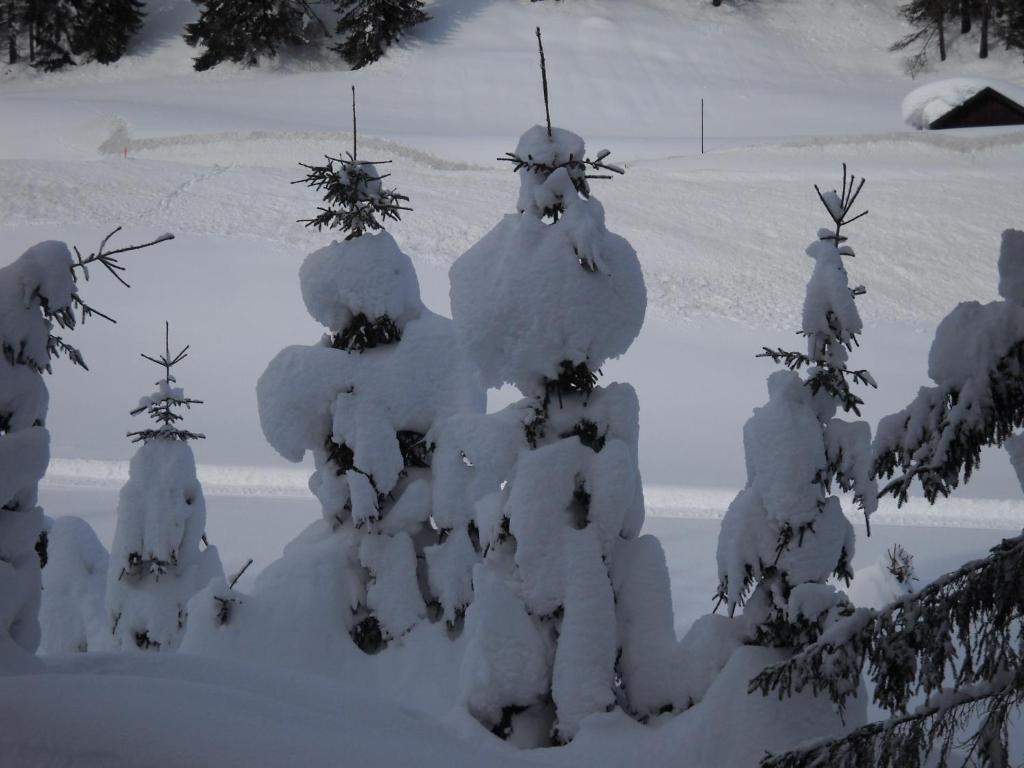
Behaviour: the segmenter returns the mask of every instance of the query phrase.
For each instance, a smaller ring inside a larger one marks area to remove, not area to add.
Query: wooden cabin
[[[958,106],[952,109],[930,123],[928,127],[933,130],[974,127],[1024,125],[1024,105],[1019,104],[991,87],[985,87]]]

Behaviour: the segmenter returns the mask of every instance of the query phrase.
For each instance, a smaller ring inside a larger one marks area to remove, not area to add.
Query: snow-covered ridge
[[[930,506],[922,499],[913,499],[899,510],[891,499],[880,500],[878,512],[872,517],[872,524],[921,527],[976,528],[1016,530],[1024,527],[1024,500],[962,499],[953,498]],[[257,497],[313,500],[308,488],[308,469],[217,465],[197,465],[197,471],[206,497]],[[680,519],[721,519],[736,493],[736,489],[693,486],[649,485],[644,488],[647,516]],[[128,462],[52,458],[47,475],[41,483],[41,488],[56,489],[108,490],[120,488],[128,479]],[[859,515],[852,515],[853,523],[863,522]]]
[[[196,468],[205,496],[248,496],[294,498],[311,498],[307,485],[309,471],[301,468],[294,469],[246,466],[200,465]],[[54,458],[50,461],[48,473],[42,482],[43,487],[54,489],[92,489],[99,490],[120,488],[127,480],[129,463],[125,461],[110,461]]]

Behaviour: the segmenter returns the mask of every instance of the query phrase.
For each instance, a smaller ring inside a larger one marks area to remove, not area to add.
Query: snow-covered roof
[[[991,88],[1014,101],[1024,105],[1024,86],[1017,85],[1004,81],[981,78],[953,78],[928,83],[916,89],[906,96],[902,104],[902,111],[905,121],[910,125],[919,129],[927,129],[933,122],[965,102],[979,92],[986,88]]]

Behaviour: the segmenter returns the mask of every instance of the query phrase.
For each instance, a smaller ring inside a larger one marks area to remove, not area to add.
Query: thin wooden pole
[[[536,27],[536,35],[538,42],[541,72],[542,76],[543,93],[545,108],[547,128],[547,134],[550,138],[552,134],[549,105],[548,83],[547,79],[546,66],[540,27]]]
[[[353,143],[352,159],[355,163],[357,155],[357,130],[356,113],[355,90],[354,84],[351,86],[352,100],[352,121]]]
[[[702,96],[701,101],[701,154],[704,155],[704,99]]]

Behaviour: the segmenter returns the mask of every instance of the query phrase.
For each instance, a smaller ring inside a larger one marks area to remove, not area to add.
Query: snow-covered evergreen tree
[[[1024,637],[1019,630],[1024,608],[1024,536],[1003,540],[987,557],[971,562],[879,610],[859,609],[793,658],[762,673],[752,684],[767,695],[788,695],[806,689],[825,692],[841,709],[858,685],[865,666],[874,683],[874,702],[894,715],[890,720],[869,724],[840,739],[824,741],[765,760],[764,765],[782,768],[825,765],[847,768],[869,765],[893,768],[971,764],[998,766],[1008,765],[1008,725],[1024,704]],[[978,467],[983,446],[1005,446],[1024,490],[1024,440],[1018,432],[1024,425],[1024,231],[1008,230],[1003,234],[999,265],[1001,302],[963,302],[940,323],[929,355],[929,374],[936,386],[923,387],[909,406],[880,421],[874,445],[874,474],[893,478],[881,489],[904,504],[915,479],[929,501],[948,495]],[[954,748],[968,757],[952,763]]]
[[[141,29],[145,15],[142,0],[88,0],[82,5],[75,22],[72,40],[72,47],[75,54],[104,64],[111,63],[121,58],[125,52],[132,37]]]
[[[394,43],[405,30],[430,18],[423,10],[424,3],[420,0],[340,0],[335,4],[340,15],[336,30],[342,41],[332,47],[356,70],[379,59],[388,47]]]
[[[262,58],[275,56],[279,47],[303,44],[307,38],[305,28],[308,6],[295,0],[192,0],[202,8],[199,20],[186,26],[184,38],[188,45],[202,49],[194,61],[195,70],[202,71],[224,61],[253,66]]]
[[[325,205],[306,225],[339,230],[346,237],[308,255],[300,270],[300,283],[307,310],[328,331],[317,345],[288,347],[276,356],[256,385],[261,423],[268,441],[283,457],[296,462],[312,451],[316,469],[309,486],[321,503],[324,523],[304,536],[304,542],[329,540],[336,568],[346,583],[331,587],[346,595],[342,604],[324,606],[364,652],[375,653],[439,610],[431,584],[443,591],[448,579],[439,575],[428,579],[425,551],[445,535],[432,526],[433,499],[431,467],[435,428],[449,415],[463,411],[482,412],[486,403],[476,374],[457,352],[451,321],[430,312],[422,303],[413,263],[383,226],[387,219],[398,221],[407,198],[386,186],[375,164],[358,159],[354,135],[352,151],[345,157],[327,157],[325,166],[307,166],[306,183],[323,193]],[[435,571],[451,566],[449,558],[432,558]]]
[[[197,477],[194,457],[189,441],[205,437],[178,426],[184,417],[181,410],[203,402],[186,396],[171,370],[187,357],[188,346],[172,356],[167,324],[164,353],[158,357],[142,356],[164,369],[164,376],[156,382],[157,389],[139,402],[132,415],[145,413],[155,422],[155,426],[128,434],[134,442],[143,443],[130,462],[129,479],[120,491],[115,532],[107,579],[106,610],[115,648],[174,651],[180,643],[187,620],[187,601],[213,578],[224,577],[217,551],[205,542],[206,509],[202,489]]]
[[[748,482],[727,510],[718,544],[719,600],[727,605],[731,615],[741,604],[756,643],[793,648],[813,641],[828,621],[849,608],[845,596],[826,583],[830,576],[850,580],[854,533],[833,490],[851,491],[867,518],[877,508],[877,488],[871,476],[870,429],[865,421],[848,422],[835,417],[838,410],[858,414],[862,400],[850,390],[851,383],[875,385],[868,371],[849,369],[848,357],[863,327],[854,301],[864,288],[850,289],[843,259],[854,256],[841,228],[860,217],[849,214],[864,183],[857,184],[844,168],[842,192],[818,193],[835,227],[821,230],[806,252],[815,262],[804,300],[801,332],[807,339],[807,352],[764,349],[763,355],[788,368],[768,377],[769,403],[756,409],[744,429]],[[805,378],[796,373],[805,367]]]
[[[606,230],[602,205],[590,195],[589,174],[622,171],[604,162],[607,150],[587,160],[582,137],[549,124],[528,129],[508,157],[521,179],[517,212],[506,216],[454,264],[450,272],[452,310],[460,340],[490,386],[513,383],[527,398],[494,415],[460,424],[445,450],[459,449],[469,478],[479,470],[491,488],[464,483],[474,531],[486,556],[473,572],[474,599],[467,616],[468,644],[462,670],[463,701],[471,713],[494,732],[521,744],[571,741],[584,717],[620,706],[640,719],[678,706],[668,655],[675,644],[667,570],[658,540],[639,536],[645,514],[637,457],[639,404],[629,384],[597,385],[600,366],[627,351],[644,321],[646,291],[637,255],[625,239]]]
[[[20,654],[34,653],[39,643],[40,567],[46,556],[42,509],[38,506],[38,481],[44,475],[49,459],[49,434],[45,426],[49,397],[42,375],[51,371],[53,359],[65,355],[72,363],[86,367],[81,353],[54,331],[58,329],[70,330],[91,315],[107,317],[85,303],[78,292],[77,275],[88,278],[90,266],[101,265],[122,282],[117,254],[147,246],[135,246],[107,251],[110,233],[97,251],[84,258],[76,250],[74,258],[66,244],[50,240],[31,247],[14,262],[0,268],[0,467],[0,585],[0,669],[13,665]],[[172,239],[170,234],[145,245]]]

